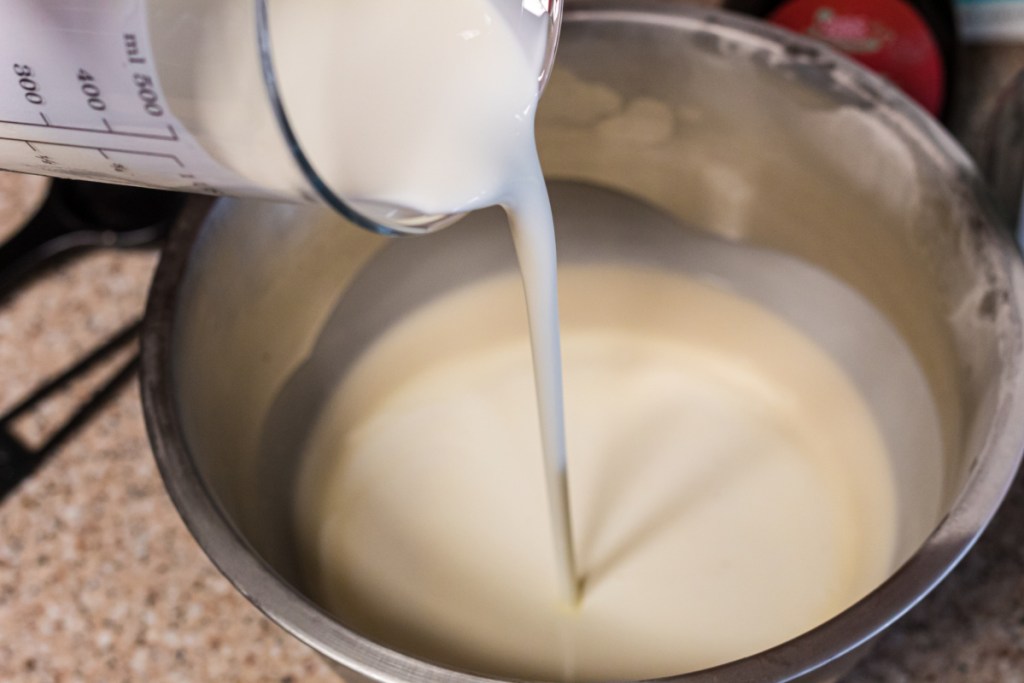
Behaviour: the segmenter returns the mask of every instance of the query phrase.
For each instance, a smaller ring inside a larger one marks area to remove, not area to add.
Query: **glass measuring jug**
[[[62,0],[0,0],[0,168],[12,171],[175,190],[327,204],[361,226],[384,234],[429,232],[449,224],[457,210],[427,211],[379,197],[360,195],[347,180],[358,176],[360,168],[348,166],[343,177],[321,171],[331,155],[345,153],[304,130],[302,107],[331,106],[329,70],[362,69],[366,64],[331,63],[330,47],[307,69],[324,78],[308,78],[290,55],[301,47],[303,30],[312,36],[321,26],[296,26],[288,10],[304,6],[307,19],[354,0],[191,0],[95,0],[73,3]],[[561,0],[489,0],[499,16],[512,28],[538,75],[538,88],[543,88],[553,60],[561,17]],[[373,106],[372,92],[349,92],[343,97]]]

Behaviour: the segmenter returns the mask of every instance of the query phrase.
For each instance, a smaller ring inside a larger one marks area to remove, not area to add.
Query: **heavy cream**
[[[445,214],[496,205],[506,208],[518,255],[529,314],[543,455],[533,463],[547,473],[550,490],[549,511],[560,584],[565,602],[573,602],[577,591],[567,497],[555,244],[550,205],[534,139],[534,120],[548,26],[547,17],[535,13],[537,1],[522,4],[513,0],[377,0],[370,2],[305,1],[273,3],[271,21],[283,99],[304,147],[321,175],[336,192],[357,203],[390,206],[425,214]]]
[[[520,179],[539,177],[533,128],[548,21],[523,8],[519,0],[447,0],[438,3],[419,0],[376,0],[369,2],[326,0],[278,0],[271,3],[270,25],[282,99],[303,147],[319,173],[336,193],[350,201],[393,205],[429,214],[450,213],[516,201]]]
[[[515,277],[493,278],[445,296],[415,312],[382,336],[358,361],[319,420],[306,453],[295,514],[309,587],[327,607],[360,633],[422,658],[489,674],[550,680],[641,678],[677,674],[749,655],[793,637],[835,615],[880,582],[891,568],[896,518],[892,476],[885,448],[866,406],[841,370],[807,338],[762,308],[715,287],[662,271],[610,266],[572,266],[560,273],[570,480],[578,569],[585,586],[577,609],[566,608],[552,550],[524,305]]]

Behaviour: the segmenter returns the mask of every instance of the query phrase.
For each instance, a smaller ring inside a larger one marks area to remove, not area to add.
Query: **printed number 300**
[[[35,79],[33,70],[30,66],[21,64],[14,64],[13,67],[14,74],[18,77],[18,84],[23,92],[25,100],[31,104],[39,106],[45,104],[45,99],[39,91],[39,87],[38,83]]]

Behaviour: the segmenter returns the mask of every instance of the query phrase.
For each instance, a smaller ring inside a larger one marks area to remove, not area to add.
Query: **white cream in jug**
[[[338,2],[274,2],[272,25],[282,92],[300,139],[323,177],[347,199],[442,214],[500,203],[508,212],[526,291],[512,279],[497,281],[427,307],[381,339],[351,374],[311,439],[297,515],[311,585],[344,622],[403,651],[488,673],[551,679],[632,678],[673,674],[750,654],[797,634],[833,615],[880,580],[889,567],[893,513],[884,452],[863,405],[821,353],[769,316],[721,293],[709,295],[698,285],[622,271],[589,271],[569,276],[566,300],[585,321],[576,329],[567,317],[575,534],[569,531],[555,258],[550,209],[532,135],[540,54],[517,34],[497,0]],[[657,292],[693,302],[684,324],[634,313],[628,325],[585,324],[609,312],[598,292],[621,289],[630,308]],[[587,583],[578,610],[567,606],[578,574]],[[714,334],[698,331],[707,317],[721,322]],[[424,351],[425,339],[445,340],[432,351]],[[735,329],[749,329],[748,341],[736,340]]]
[[[351,203],[401,207],[420,214],[448,214],[503,203],[510,197],[509,179],[534,172],[533,120],[549,27],[549,16],[536,14],[536,3],[517,0],[373,0],[268,0],[271,55],[281,102],[302,149],[321,178],[338,195]],[[313,191],[299,172],[271,108],[256,45],[254,1],[148,0],[147,7],[161,85],[175,114],[216,160],[261,188],[278,190],[283,198]]]
[[[345,199],[406,207],[422,213],[452,213],[511,201],[520,190],[513,183],[538,174],[533,127],[548,20],[525,11],[518,0],[375,0],[371,3],[348,0],[279,0],[271,4],[271,32],[283,101],[302,144],[321,176]]]
[[[524,307],[516,278],[502,275],[447,295],[407,316],[366,350],[325,410],[309,443],[297,498],[297,526],[308,583],[319,600],[357,631],[419,657],[493,675],[542,680],[633,679],[677,674],[752,654],[821,624],[876,586],[891,568],[895,532],[894,489],[887,453],[866,405],[834,362],[800,333],[755,304],[680,275],[623,266],[571,266],[560,272],[570,470],[578,563],[585,587],[577,610],[566,609],[560,597],[549,540]]]

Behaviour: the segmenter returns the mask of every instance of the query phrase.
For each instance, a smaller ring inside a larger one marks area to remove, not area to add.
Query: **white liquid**
[[[427,659],[491,674],[551,680],[637,678],[677,674],[759,652],[824,622],[877,585],[891,568],[895,528],[893,481],[884,446],[864,402],[833,362],[798,332],[749,302],[702,284],[662,272],[579,266],[560,272],[567,389],[566,404],[577,558],[586,585],[577,611],[565,609],[549,541],[530,358],[521,293],[514,277],[497,278],[444,297],[409,316],[377,341],[358,362],[323,415],[310,441],[297,499],[297,527],[309,584],[324,604],[361,633]]]
[[[427,213],[447,213],[504,203],[515,190],[509,180],[534,173],[535,150],[533,124],[547,21],[522,9],[520,0],[375,0],[369,3],[352,0],[279,0],[271,5],[271,30],[284,101],[299,137],[320,173],[343,198],[399,205]]]
[[[529,315],[543,456],[533,460],[546,469],[549,484],[551,528],[544,536],[554,538],[559,579],[565,603],[574,602],[577,593],[567,487],[555,244],[550,205],[534,139],[534,119],[547,23],[514,0],[375,0],[371,2],[308,0],[274,3],[271,20],[281,78],[282,93],[298,133],[321,175],[347,199],[411,208],[424,214],[444,214],[500,204],[506,208],[521,268]],[[311,66],[318,65],[331,73],[310,75]]]

